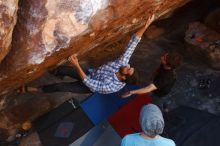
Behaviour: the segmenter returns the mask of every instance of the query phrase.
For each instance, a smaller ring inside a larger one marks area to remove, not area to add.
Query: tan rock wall
[[[4,57],[6,56],[10,49],[12,37],[12,33],[15,25],[16,23],[17,18],[18,0],[0,0],[0,64]]]

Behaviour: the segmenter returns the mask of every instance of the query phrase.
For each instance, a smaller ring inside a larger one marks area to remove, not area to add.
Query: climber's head
[[[132,76],[134,72],[134,68],[129,66],[122,66],[121,68],[120,66],[119,72],[121,75],[127,77],[128,76]]]
[[[138,74],[136,70],[132,67],[128,66],[122,66],[124,67],[120,67],[119,72],[122,78],[122,81],[129,84],[137,84],[138,78]]]

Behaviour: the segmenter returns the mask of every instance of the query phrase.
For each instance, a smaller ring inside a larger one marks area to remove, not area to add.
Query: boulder
[[[18,0],[0,0],[0,64],[4,57],[6,56],[10,49],[12,37],[12,33],[15,25],[16,23],[17,18]]]
[[[98,46],[121,39],[126,34],[144,25],[150,14],[154,13],[157,18],[187,3],[189,0],[138,0],[56,0],[21,0],[18,13],[18,21],[14,31],[11,51],[4,60],[0,66],[0,95],[5,94],[17,88],[23,84],[33,80],[37,78],[45,72],[50,67],[62,61],[73,53],[77,53],[79,56]]]

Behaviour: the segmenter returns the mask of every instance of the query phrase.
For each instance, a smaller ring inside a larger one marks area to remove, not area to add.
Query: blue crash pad
[[[131,85],[126,85],[123,89],[118,92],[110,94],[103,94],[95,93],[86,100],[80,104],[81,107],[87,115],[92,122],[96,125],[103,121],[103,120],[107,118],[113,113],[117,111],[120,107],[128,102],[132,97],[126,98],[121,98],[122,95],[126,92],[130,90],[136,89],[139,87]]]

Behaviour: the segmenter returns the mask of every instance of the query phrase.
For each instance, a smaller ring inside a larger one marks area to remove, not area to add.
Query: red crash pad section
[[[123,137],[128,134],[139,132],[141,131],[141,129],[139,123],[139,117],[140,111],[143,105],[145,105],[151,103],[151,96],[150,98],[147,94],[143,94],[135,97],[125,105],[120,108],[119,111],[115,112],[108,120],[112,126],[121,137]]]

